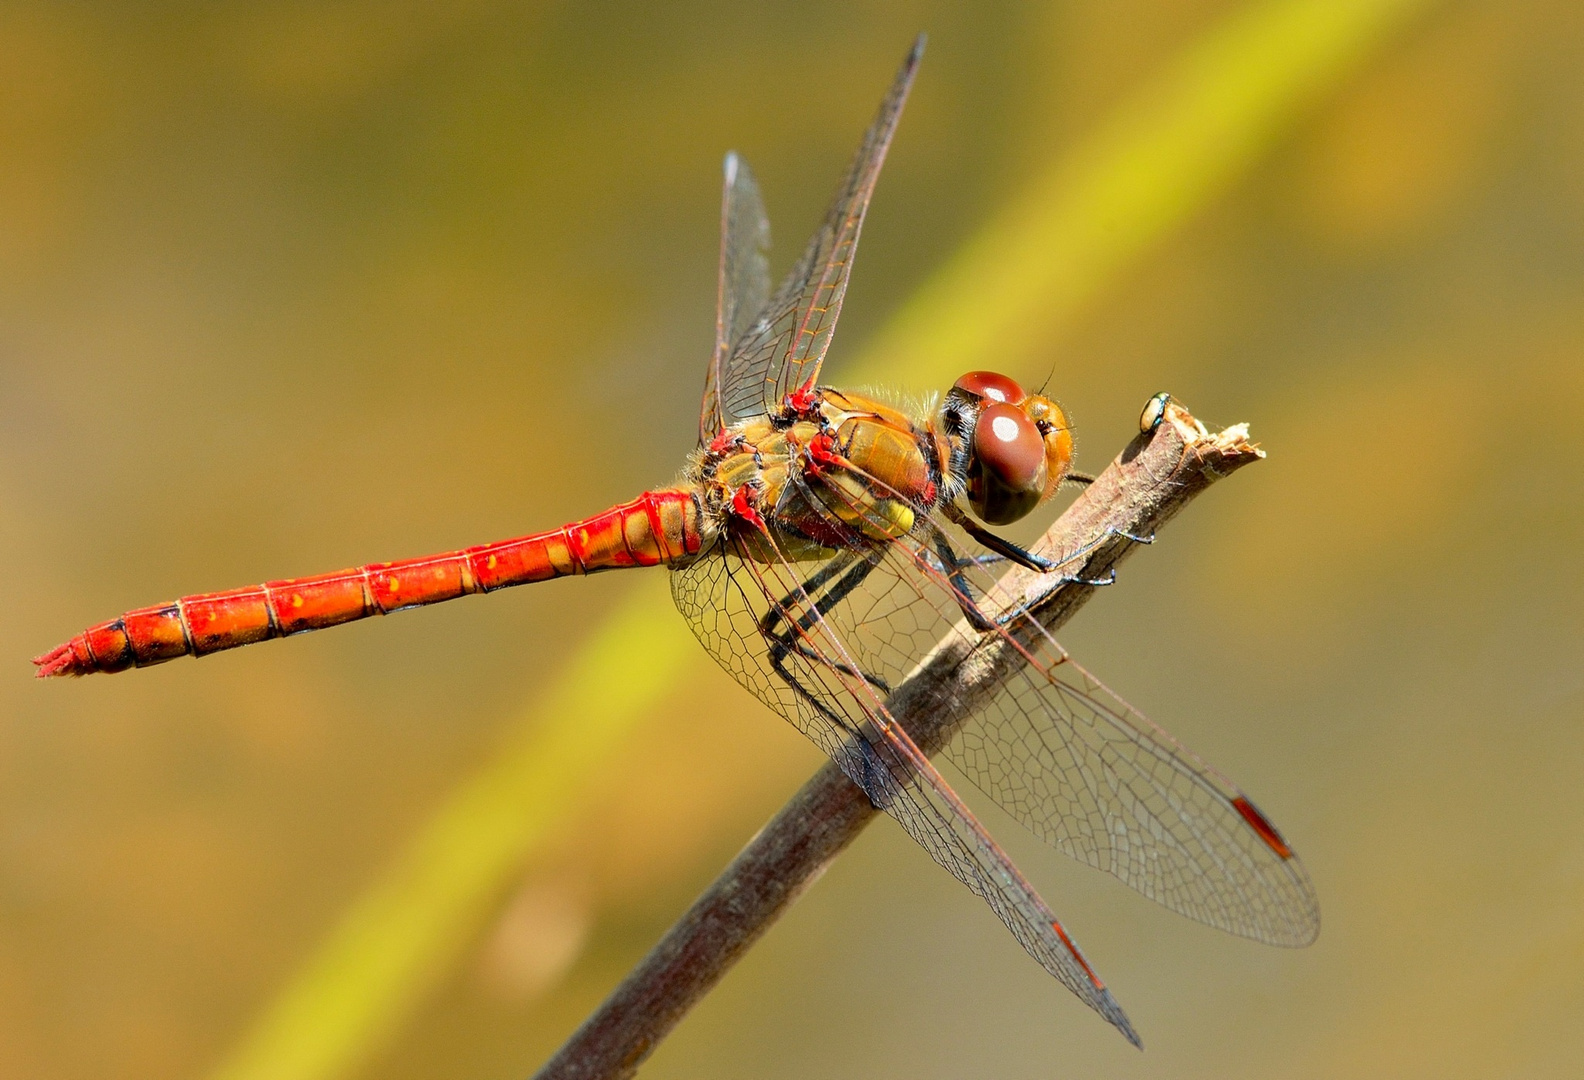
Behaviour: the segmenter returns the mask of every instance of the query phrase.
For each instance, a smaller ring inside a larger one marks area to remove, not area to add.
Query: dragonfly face
[[[946,396],[937,414],[935,428],[951,447],[950,470],[960,481],[971,510],[985,524],[1003,525],[1020,519],[1056,492],[1071,463],[1073,447],[1069,425],[1061,408],[1043,395],[1028,395],[1016,381],[995,372],[975,371],[961,377]]]

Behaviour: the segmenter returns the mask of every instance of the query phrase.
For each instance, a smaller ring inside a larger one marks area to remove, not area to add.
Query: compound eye
[[[1008,403],[994,402],[982,408],[975,426],[968,498],[976,514],[989,525],[1009,524],[1027,515],[1044,497],[1048,471],[1045,441],[1037,425],[1022,412]]]
[[[1021,386],[1009,377],[998,373],[985,371],[975,371],[964,375],[954,384],[954,388],[964,391],[978,398],[1014,405],[1020,404],[1027,396]]]

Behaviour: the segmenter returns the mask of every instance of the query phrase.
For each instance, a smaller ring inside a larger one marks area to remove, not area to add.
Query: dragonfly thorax
[[[800,561],[828,557],[833,550],[894,540],[911,532],[920,516],[942,500],[941,459],[929,428],[897,408],[862,395],[820,387],[795,396],[780,411],[751,418],[728,427],[697,455],[688,479],[703,492],[703,504],[722,530],[736,529],[756,558],[779,556]]]

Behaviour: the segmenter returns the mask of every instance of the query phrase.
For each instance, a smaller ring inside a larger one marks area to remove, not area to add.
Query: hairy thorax
[[[728,428],[695,457],[688,478],[702,492],[705,509],[716,525],[741,539],[752,559],[769,562],[777,556],[799,561],[829,557],[833,550],[879,544],[905,535],[913,530],[919,513],[937,505],[943,459],[928,425],[893,407],[864,396],[823,388],[791,395],[781,411],[744,420]]]

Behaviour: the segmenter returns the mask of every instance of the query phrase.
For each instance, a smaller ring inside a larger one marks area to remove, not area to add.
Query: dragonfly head
[[[1018,520],[1055,493],[1071,464],[1073,443],[1067,419],[1058,404],[1039,394],[1028,394],[1011,378],[994,372],[975,371],[959,378],[941,406],[941,427],[954,444],[953,463],[961,463],[969,507],[985,524],[1002,525]]]

